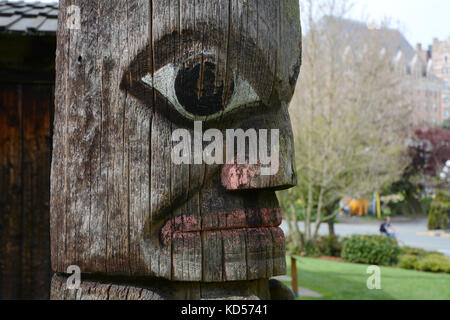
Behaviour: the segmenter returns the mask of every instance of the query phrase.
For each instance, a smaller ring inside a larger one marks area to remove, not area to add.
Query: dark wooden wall
[[[53,84],[10,84],[0,83],[0,299],[45,299],[49,298],[50,272],[49,219],[49,186],[51,151],[51,122],[53,106]]]

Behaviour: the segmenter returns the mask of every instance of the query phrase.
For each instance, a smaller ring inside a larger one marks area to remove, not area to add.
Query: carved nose
[[[251,127],[257,129],[279,130],[279,139],[278,170],[272,174],[264,175],[261,174],[261,164],[254,165],[226,164],[221,168],[221,181],[223,186],[229,191],[233,191],[257,189],[266,189],[281,190],[288,189],[295,186],[297,182],[294,145],[292,129],[288,112],[287,107],[283,107],[278,110],[269,114],[253,117],[247,127]],[[270,149],[270,145],[268,145],[270,153],[275,151]]]
[[[183,66],[178,73],[175,82],[175,90],[178,100],[185,110],[195,115],[202,116],[212,115],[220,111],[224,110],[234,91],[234,82],[232,79],[227,86],[224,80],[219,79],[216,73],[216,64],[206,61],[192,66]]]

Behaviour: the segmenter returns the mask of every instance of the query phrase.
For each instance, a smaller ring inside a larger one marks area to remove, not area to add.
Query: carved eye
[[[252,104],[261,100],[258,95],[247,81],[240,76],[234,73],[228,83],[216,80],[216,66],[214,62],[211,62],[211,55],[204,53],[187,60],[187,61],[177,66],[171,63],[166,65],[155,72],[153,76],[147,75],[141,79],[143,83],[155,89],[167,99],[175,108],[178,112],[186,118],[193,121],[200,121],[213,120],[225,114],[242,106]]]

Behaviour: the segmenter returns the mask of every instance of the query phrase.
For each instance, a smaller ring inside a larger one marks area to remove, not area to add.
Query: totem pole
[[[287,110],[296,84],[301,62],[301,36],[298,0],[80,0],[60,1],[57,56],[56,102],[51,185],[51,243],[53,276],[51,299],[229,299],[234,297],[270,299],[269,280],[272,276],[285,274],[285,238],[280,228],[281,214],[275,192],[296,185],[292,130]],[[259,132],[259,155],[266,153],[277,164],[268,169],[264,161],[249,162],[253,156],[252,132]],[[77,266],[81,272],[81,286],[73,289],[67,288],[68,266]],[[231,148],[230,138],[237,143],[241,132],[247,142],[244,155]],[[225,136],[228,142],[211,152],[210,145]],[[72,12],[79,14],[79,24],[73,22]],[[229,161],[216,161],[221,155]],[[262,151],[262,140],[269,147]]]

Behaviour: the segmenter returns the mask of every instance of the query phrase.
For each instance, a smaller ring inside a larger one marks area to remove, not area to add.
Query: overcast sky
[[[432,43],[432,38],[437,37],[441,40],[450,37],[450,0],[352,0],[356,3],[351,17],[359,20],[363,17],[370,17],[376,20],[381,20],[387,17],[393,22],[393,26],[399,28],[413,46],[420,41],[425,47]],[[52,0],[40,0],[44,2],[55,2]]]
[[[413,46],[419,42],[426,46],[432,43],[432,38],[436,37],[442,40],[450,37],[450,0],[354,0],[355,6],[352,14],[353,18],[360,18],[365,16],[369,16],[375,19],[381,20],[386,17],[390,18],[394,26],[399,28]]]

